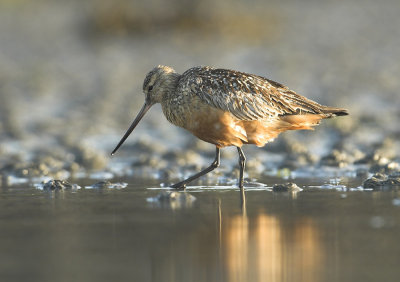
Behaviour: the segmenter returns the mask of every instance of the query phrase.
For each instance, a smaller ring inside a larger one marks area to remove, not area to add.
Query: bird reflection
[[[215,210],[207,210],[200,215],[195,205],[181,213],[171,213],[165,217],[170,219],[163,228],[168,231],[152,240],[148,246],[151,255],[151,274],[154,281],[250,281],[254,282],[271,281],[323,281],[323,270],[327,265],[328,260],[318,225],[310,217],[299,214],[297,209],[290,209],[291,204],[281,208],[283,212],[275,213],[268,213],[264,210],[255,209],[251,205],[248,211],[242,202],[240,213],[237,205],[233,210],[232,202],[227,202],[228,206],[224,206],[224,202],[220,197],[214,205]]]
[[[284,281],[288,280],[301,281],[319,281],[317,271],[321,266],[323,258],[318,231],[311,220],[305,219],[299,222],[294,222],[282,221],[277,217],[268,215],[261,213],[250,221],[245,211],[241,215],[237,215],[227,219],[223,227],[224,234],[223,245],[225,265],[228,281]]]

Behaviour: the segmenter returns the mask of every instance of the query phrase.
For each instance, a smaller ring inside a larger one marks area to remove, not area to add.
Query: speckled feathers
[[[305,114],[328,114],[328,108],[297,94],[281,84],[263,77],[236,71],[224,69],[216,69],[209,67],[194,67],[183,73],[177,88],[178,93],[189,89],[207,103],[217,108],[230,112],[239,119],[248,121],[263,119],[280,115]]]
[[[318,124],[321,119],[328,118],[338,115],[347,115],[347,110],[323,106],[298,94],[281,84],[260,76],[224,69],[216,69],[209,67],[194,67],[179,75],[171,67],[159,66],[148,73],[145,79],[143,87],[147,103],[161,103],[163,111],[167,119],[172,123],[188,130],[204,141],[214,144],[218,147],[233,146],[240,146],[244,144],[254,144],[261,146],[272,140],[280,133],[287,130],[308,129]]]

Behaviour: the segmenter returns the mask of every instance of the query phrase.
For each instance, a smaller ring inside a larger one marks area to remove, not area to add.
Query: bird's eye
[[[154,88],[153,87],[151,84],[148,88],[148,91],[150,91]]]

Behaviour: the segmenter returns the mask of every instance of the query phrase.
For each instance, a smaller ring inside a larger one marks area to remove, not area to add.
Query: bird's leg
[[[246,201],[244,187],[244,176],[245,164],[246,158],[241,148],[239,147],[237,147],[237,148],[239,155],[239,169],[240,167],[239,182],[240,193],[242,212],[243,210],[244,214],[245,216],[246,206]]]
[[[239,166],[240,170],[239,181],[239,187],[241,191],[243,191],[244,183],[244,176],[245,164],[246,158],[241,148],[239,147],[237,147],[237,148],[239,155]]]
[[[220,149],[218,148],[216,148],[216,155],[215,159],[209,167],[208,167],[202,171],[182,181],[173,185],[170,186],[173,188],[180,189],[184,189],[186,186],[186,184],[206,174],[210,172],[219,166],[220,162]]]

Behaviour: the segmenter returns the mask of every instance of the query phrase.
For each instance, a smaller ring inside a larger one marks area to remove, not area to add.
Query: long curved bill
[[[125,141],[131,133],[135,128],[140,121],[148,110],[149,110],[152,105],[152,104],[145,103],[136,117],[127,131],[120,141],[116,147],[112,152],[111,155],[114,155],[115,153],[119,148]]]

